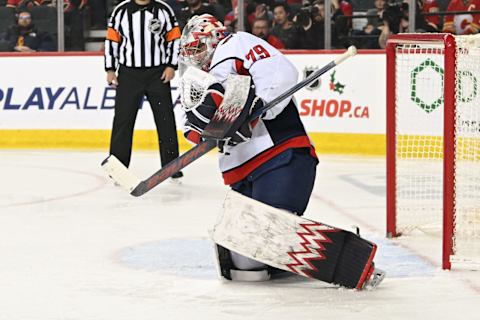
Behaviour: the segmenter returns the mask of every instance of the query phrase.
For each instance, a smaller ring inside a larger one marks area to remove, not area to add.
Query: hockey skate
[[[371,267],[372,271],[371,275],[369,279],[364,282],[363,289],[366,290],[372,290],[378,287],[385,277],[386,276],[386,272],[380,269],[376,268],[375,267],[373,263]]]
[[[175,173],[171,176],[171,179],[170,179],[173,184],[177,184],[178,185],[182,184],[182,181],[183,175],[182,171],[179,171]]]
[[[269,268],[267,267],[263,269],[255,270],[240,270],[236,269],[231,256],[230,250],[227,249],[217,244],[214,244],[215,256],[215,265],[218,273],[220,277],[227,280],[249,282],[258,282],[270,280],[271,276]]]

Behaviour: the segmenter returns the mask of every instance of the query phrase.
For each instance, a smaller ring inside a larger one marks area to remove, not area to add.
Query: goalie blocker
[[[333,227],[297,216],[286,211],[275,208],[244,196],[234,191],[229,191],[226,197],[223,210],[216,223],[212,235],[213,240],[217,245],[216,250],[221,277],[231,280],[260,281],[269,279],[270,273],[275,268],[291,272],[303,276],[350,288],[361,289],[365,288],[370,289],[376,287],[383,279],[385,275],[383,271],[374,268],[373,258],[376,252],[377,246],[354,233]],[[229,250],[233,251],[245,256],[273,267],[266,270],[250,271],[236,270],[232,262]]]

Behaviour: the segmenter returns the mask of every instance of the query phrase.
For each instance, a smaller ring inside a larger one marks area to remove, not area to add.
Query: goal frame
[[[456,41],[454,36],[450,34],[405,34],[390,35],[386,48],[387,73],[386,77],[387,99],[386,104],[387,108],[386,113],[387,118],[386,137],[387,142],[386,151],[386,207],[387,215],[386,224],[387,237],[391,238],[402,235],[396,229],[396,112],[396,46],[404,44],[444,44],[444,75],[443,79],[444,91],[443,168],[443,221],[442,244],[442,269],[451,269],[450,257],[453,253],[453,247],[455,204],[455,140],[456,84],[457,77],[456,70]]]

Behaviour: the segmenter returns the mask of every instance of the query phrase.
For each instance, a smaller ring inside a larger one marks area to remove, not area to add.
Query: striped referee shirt
[[[169,5],[162,1],[158,0],[151,0],[148,5],[142,6],[136,4],[134,0],[126,0],[117,5],[113,11],[109,21],[105,45],[105,70],[116,70],[118,64],[129,67],[142,68],[154,67],[164,65],[177,68],[178,61],[179,45],[181,33],[178,23],[173,11]]]

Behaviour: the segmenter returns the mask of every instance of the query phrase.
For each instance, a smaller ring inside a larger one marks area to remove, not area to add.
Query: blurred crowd
[[[409,30],[409,4],[413,1],[403,0],[331,0],[330,39],[330,47],[334,49],[345,48],[352,44],[364,49],[383,49],[390,34],[405,32],[448,32],[456,34],[473,34],[479,32],[480,26],[480,9],[480,0],[416,0],[415,30]],[[245,17],[242,29],[264,39],[277,48],[286,49],[325,49],[325,21],[326,13],[325,0],[245,0]],[[0,51],[55,51],[57,47],[57,0],[0,0]],[[85,51],[85,42],[90,40],[89,32],[93,30],[105,30],[109,13],[119,0],[64,0],[64,11],[65,49],[71,51]],[[236,12],[237,0],[165,0],[173,9],[182,28],[193,15],[208,13],[214,15],[233,32],[239,30],[239,23]]]
[[[42,51],[57,51],[57,35],[58,31],[57,18],[58,14],[57,0],[0,0],[0,51],[19,51],[23,52]],[[65,49],[69,51],[84,51],[88,30],[105,30],[107,22],[108,1],[102,0],[63,0],[63,8],[65,43]]]

